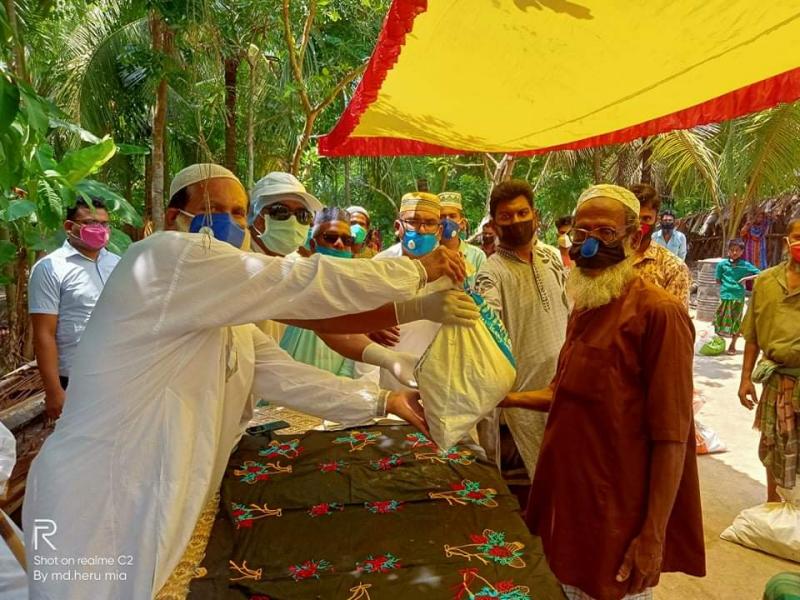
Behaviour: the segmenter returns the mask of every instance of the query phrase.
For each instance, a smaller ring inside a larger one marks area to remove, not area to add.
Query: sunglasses
[[[283,204],[277,203],[266,208],[267,214],[270,218],[279,221],[287,221],[291,216],[295,216],[298,223],[305,225],[310,225],[313,219],[313,213],[305,208],[300,208],[293,210]]]
[[[349,235],[345,234],[340,234],[333,232],[325,232],[319,235],[325,242],[332,245],[341,239],[343,246],[350,246],[354,245],[355,241],[353,237]]]

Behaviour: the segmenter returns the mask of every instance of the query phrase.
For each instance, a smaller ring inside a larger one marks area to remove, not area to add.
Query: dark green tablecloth
[[[245,437],[231,459],[222,488],[221,505],[203,564],[208,574],[192,582],[189,600],[221,599],[426,600],[446,599],[563,600],[563,594],[545,562],[538,539],[530,535],[519,514],[519,505],[494,468],[476,458],[477,449],[462,445],[449,453],[438,453],[411,427],[391,425],[336,432],[311,432],[299,436]]]

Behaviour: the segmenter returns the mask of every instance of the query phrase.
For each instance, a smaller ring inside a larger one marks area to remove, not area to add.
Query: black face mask
[[[607,244],[597,238],[589,237],[581,245],[573,245],[569,250],[569,255],[579,268],[596,269],[604,269],[622,262],[626,257],[624,248],[621,241],[616,241],[610,244]]]
[[[533,219],[508,225],[498,225],[500,235],[500,239],[503,245],[513,248],[524,246],[532,240],[534,232]]]
[[[669,231],[673,230],[675,226],[674,222],[664,223],[662,221],[662,229],[668,231]]]

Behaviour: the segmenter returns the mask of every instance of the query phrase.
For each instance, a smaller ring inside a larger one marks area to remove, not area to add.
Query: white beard
[[[574,307],[578,310],[591,309],[606,305],[622,295],[627,286],[637,275],[633,265],[633,256],[630,256],[623,261],[604,270],[599,274],[595,276],[586,275],[582,268],[576,267],[571,270],[566,285],[566,290],[569,297],[574,303]]]

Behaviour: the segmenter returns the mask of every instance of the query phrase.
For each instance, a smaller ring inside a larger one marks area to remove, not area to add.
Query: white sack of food
[[[509,337],[500,319],[477,293],[468,292],[479,308],[481,317],[475,326],[443,325],[417,365],[415,373],[432,439],[440,448],[449,449],[467,436],[473,427],[499,404],[512,388],[517,376]]]
[[[12,473],[16,460],[16,442],[14,434],[0,422],[0,497],[4,496],[6,492],[8,483]]]
[[[800,562],[800,486],[796,486],[793,491],[778,487],[778,492],[783,501],[762,504],[742,511],[733,522],[721,535],[722,539],[796,562]]]

